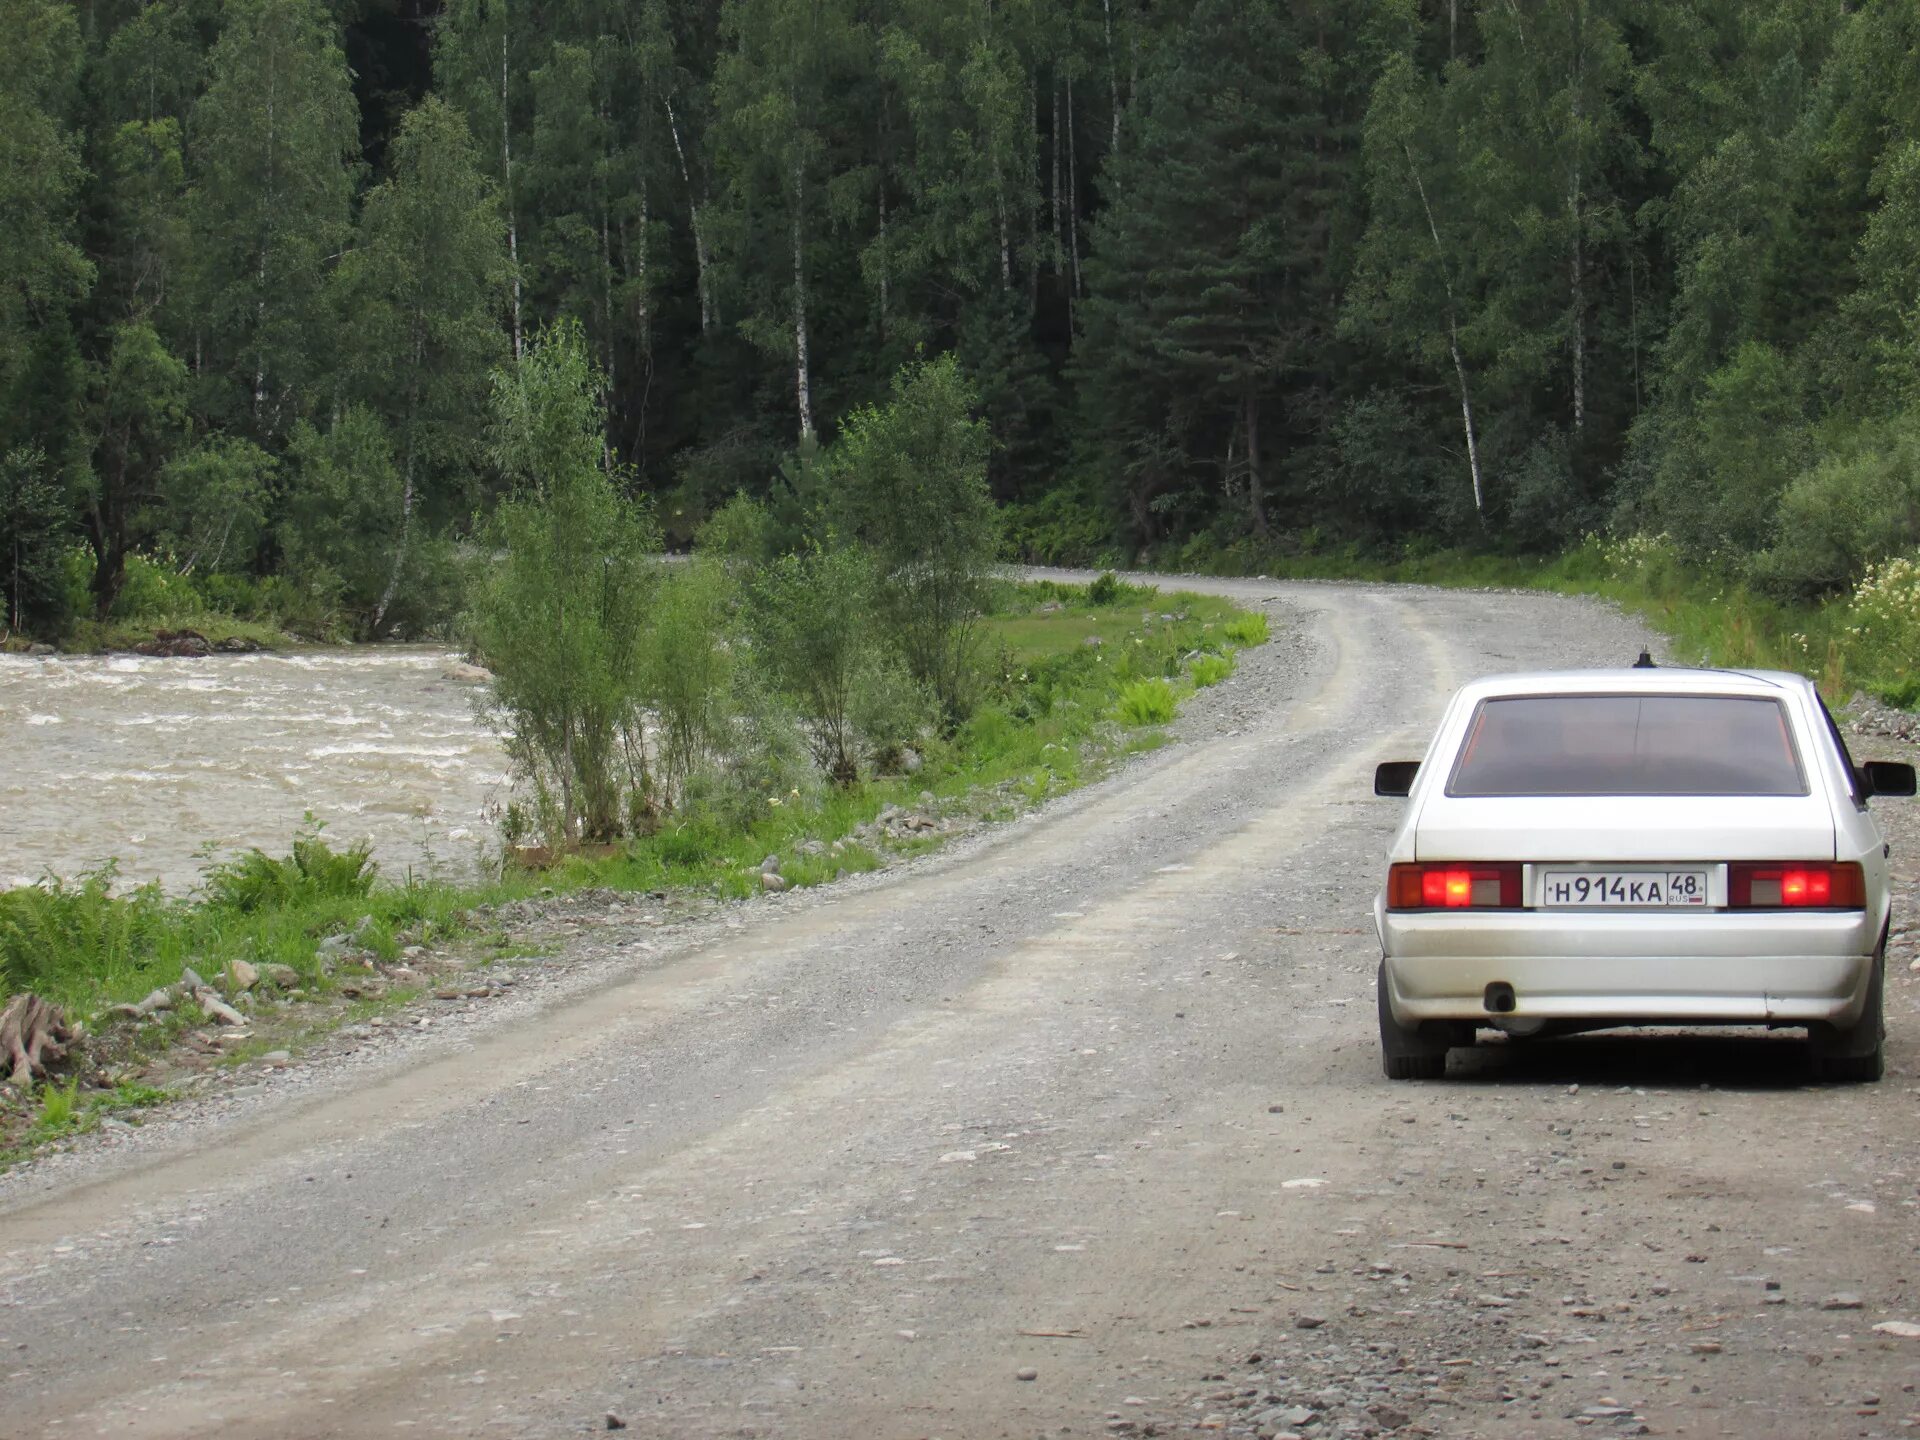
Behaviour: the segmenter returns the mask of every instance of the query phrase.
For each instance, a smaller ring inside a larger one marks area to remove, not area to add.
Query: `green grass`
[[[1172,687],[1165,680],[1148,680],[1130,683],[1121,692],[1118,705],[1118,714],[1123,724],[1137,727],[1169,724],[1174,717],[1177,701]]]
[[[1219,683],[1232,675],[1236,664],[1230,655],[1202,655],[1193,661],[1191,668],[1191,677],[1196,688],[1205,688]]]
[[[1860,626],[1843,596],[1820,604],[1786,604],[1739,582],[1686,566],[1661,547],[1635,542],[1609,544],[1592,538],[1553,557],[1522,557],[1447,550],[1388,560],[1352,552],[1313,555],[1242,557],[1236,570],[1281,578],[1374,580],[1462,588],[1524,589],[1607,599],[1667,638],[1669,655],[1678,662],[1732,668],[1789,670],[1813,677],[1831,702],[1842,703],[1858,689],[1908,708],[1920,700],[1920,657],[1910,645],[1892,643]]]
[[[5,1121],[6,1140],[0,1143],[0,1172],[46,1144],[96,1129],[107,1116],[128,1114],[160,1103],[168,1098],[167,1092],[144,1085],[124,1084],[89,1093],[83,1092],[77,1079],[62,1085],[43,1085],[36,1094],[14,1103],[0,1119]]]
[[[137,619],[75,619],[61,639],[60,648],[70,653],[95,653],[132,650],[138,644],[154,639],[160,631],[194,631],[215,645],[232,639],[244,640],[263,650],[286,647],[289,639],[279,627],[268,623],[238,618],[215,611],[194,610],[175,615],[143,616]]]
[[[887,854],[856,835],[888,804],[920,809],[928,792],[941,813],[1000,814],[1082,785],[1121,755],[1154,748],[1181,698],[1231,672],[1234,648],[1266,640],[1266,623],[1215,597],[1157,592],[1116,582],[1100,586],[1107,603],[1095,604],[1084,586],[1002,584],[981,627],[982,691],[973,714],[955,733],[925,742],[919,773],[767,799],[754,817],[730,823],[712,814],[679,815],[609,858],[571,858],[542,873],[509,870],[494,882],[472,885],[381,883],[364,851],[332,848],[309,821],[284,857],[252,851],[210,866],[199,894],[173,898],[150,886],[123,893],[112,865],[86,876],[0,892],[0,992],[32,990],[84,1019],[177,981],[187,965],[212,982],[236,959],[291,968],[301,990],[323,994],[335,985],[316,954],[321,939],[346,932],[389,961],[407,945],[455,939],[481,947],[472,912],[478,907],[594,887],[741,897],[760,892],[759,864],[777,853],[789,885],[807,886],[880,867]],[[178,1016],[156,1021],[153,1036],[162,1040],[184,1022]],[[914,840],[886,849],[913,852],[938,842]]]

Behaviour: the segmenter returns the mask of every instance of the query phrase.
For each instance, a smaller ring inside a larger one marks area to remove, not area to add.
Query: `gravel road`
[[[1389,1085],[1376,1060],[1370,903],[1395,810],[1369,793],[1377,760],[1417,755],[1448,691],[1490,670],[1628,662],[1648,637],[1604,607],[1540,595],[1194,580],[1268,611],[1276,638],[1182,716],[1180,740],[1067,799],[886,874],[659,929],[628,909],[580,916],[550,985],[528,985],[472,1023],[277,1075],[238,1099],[196,1103],[0,1180],[0,1436],[552,1436],[625,1429],[658,1437],[1026,1437],[1118,1434],[1884,1436],[1920,1426],[1920,1341],[1874,1327],[1920,1320],[1913,1120],[1917,986],[1905,937],[1890,979],[1890,1078],[1875,1088],[1810,1086],[1795,1037],[1634,1035],[1483,1047],[1435,1085]]]

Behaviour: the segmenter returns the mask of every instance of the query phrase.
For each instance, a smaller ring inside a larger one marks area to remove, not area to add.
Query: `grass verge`
[[[478,951],[503,937],[479,934],[478,910],[587,889],[742,897],[761,890],[760,862],[774,853],[788,886],[813,885],[933,847],[938,833],[886,828],[884,816],[908,812],[995,817],[1084,784],[1121,756],[1160,744],[1181,700],[1232,672],[1234,650],[1266,641],[1266,621],[1221,599],[1126,586],[1108,576],[1092,589],[1046,582],[1001,585],[982,628],[983,690],[968,721],[951,735],[926,740],[915,774],[875,778],[811,795],[767,796],[755,815],[731,819],[703,811],[682,815],[606,857],[569,859],[541,873],[510,870],[483,885],[382,884],[362,850],[333,848],[310,822],[283,858],[252,851],[210,868],[195,895],[171,898],[152,886],[124,892],[111,865],[87,875],[0,893],[0,992],[37,992],[100,1031],[112,1010],[178,984],[187,968],[215,986],[241,962],[259,972],[252,993],[263,1003],[328,995],[350,983],[335,962],[344,950],[378,964],[396,965],[410,947],[463,946]],[[152,1093],[124,1087],[89,1093],[44,1087],[0,1114],[0,1158],[90,1127],[113,1111],[151,1102]],[[204,1018],[189,1000],[113,1029],[134,1032],[130,1054],[162,1048],[192,1031]]]
[[[1392,560],[1357,553],[1252,556],[1237,554],[1223,573],[1256,573],[1284,579],[1373,580],[1459,588],[1536,590],[1610,600],[1667,638],[1671,655],[1679,662],[1729,668],[1789,670],[1814,677],[1831,703],[1842,704],[1856,691],[1865,691],[1901,708],[1912,709],[1920,697],[1920,660],[1909,635],[1865,613],[1853,595],[1815,604],[1784,603],[1742,583],[1685,565],[1661,539],[1638,538],[1614,543],[1591,537],[1561,555],[1540,559],[1444,549]]]

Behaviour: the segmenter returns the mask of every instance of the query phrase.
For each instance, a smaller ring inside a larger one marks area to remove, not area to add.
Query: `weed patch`
[[[1170,724],[1176,711],[1176,701],[1172,688],[1163,679],[1129,683],[1121,693],[1118,706],[1118,716],[1124,724],[1134,727]]]

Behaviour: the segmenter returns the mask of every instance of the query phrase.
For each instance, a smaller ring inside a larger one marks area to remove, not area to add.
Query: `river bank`
[[[702,813],[679,815],[610,856],[534,874],[477,863],[465,877],[358,863],[348,828],[306,832],[285,856],[285,828],[249,854],[215,863],[179,796],[227,792],[217,777],[255,732],[272,739],[282,780],[293,766],[366,767],[366,791],[383,793],[385,766],[416,765],[429,785],[471,784],[477,767],[435,752],[400,718],[360,699],[331,712],[320,702],[369,666],[411,665],[411,684],[445,713],[467,702],[441,651],[169,661],[120,656],[101,662],[0,660],[59,685],[69,714],[24,715],[22,733],[54,732],[78,762],[102,766],[98,745],[150,746],[156,769],[54,771],[97,793],[131,792],[156,775],[150,812],[173,807],[171,832],[128,831],[151,868],[158,847],[195,864],[193,886],[114,893],[115,871],[0,895],[0,952],[8,991],[40,993],[92,1022],[95,1037],[77,1074],[93,1094],[79,1103],[63,1091],[0,1116],[0,1148],[104,1120],[117,1105],[175,1086],[175,1070],[221,1072],[299,1048],[316,1036],[428,995],[470,1003],[499,993],[490,967],[525,954],[526,929],[500,917],[536,917],[576,895],[643,897],[657,909],[711,906],[857,875],[919,854],[1093,780],[1126,754],[1158,746],[1180,700],[1232,673],[1234,651],[1267,641],[1266,621],[1219,599],[1118,588],[1106,604],[1090,604],[1080,588],[1024,588],[987,625],[997,675],[973,720],[913,758],[914,772],[767,800],[759,814],[730,822]],[[145,682],[139,713],[108,726],[74,723],[77,708]],[[23,692],[0,670],[0,697],[17,706]],[[401,816],[416,822],[448,815],[443,793],[437,810]],[[311,712],[295,737],[286,711]],[[147,703],[158,694],[195,716]],[[355,815],[356,826],[377,817],[370,803]],[[281,686],[270,708],[261,687]]]

